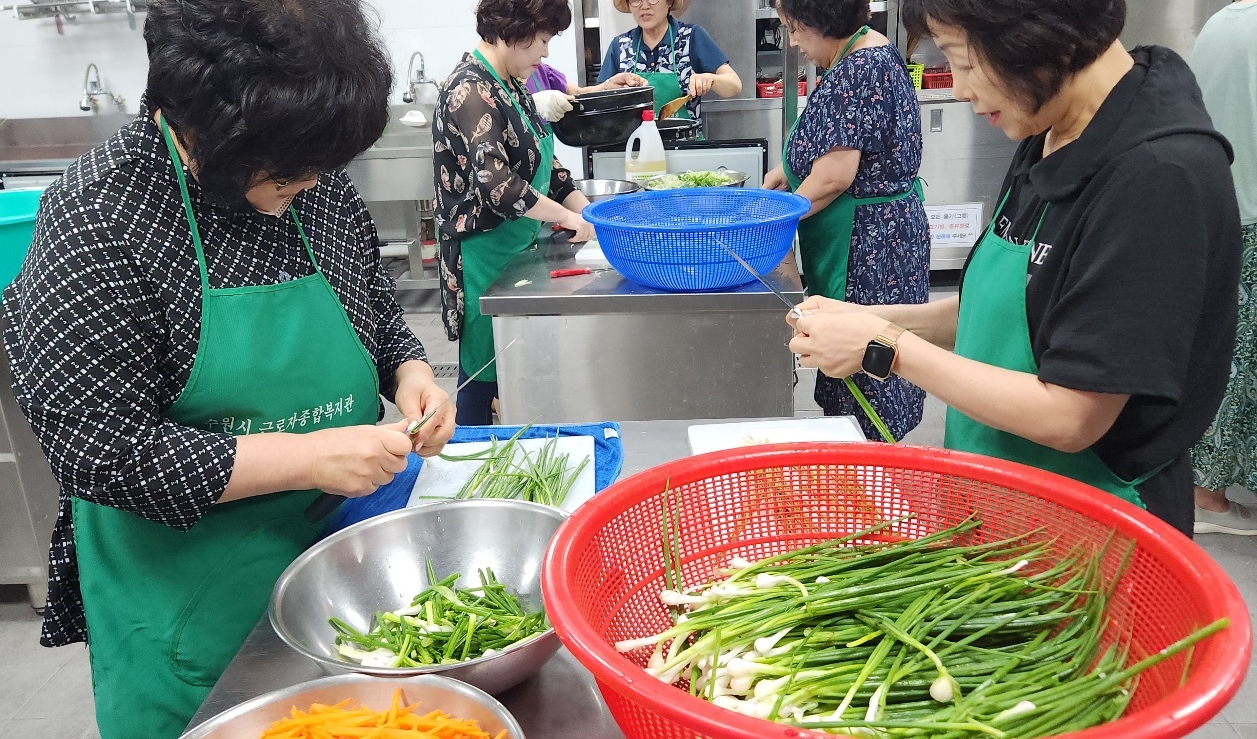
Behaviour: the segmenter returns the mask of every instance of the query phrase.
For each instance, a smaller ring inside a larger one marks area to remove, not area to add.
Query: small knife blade
[[[422,427],[431,420],[439,410],[454,399],[460,391],[497,361],[496,360],[519,339],[514,339],[496,353],[487,363],[456,387],[454,391],[441,403],[418,420],[412,420],[405,429],[407,436],[413,439]],[[344,501],[344,496],[327,493],[321,493],[307,508],[304,515],[309,522],[317,522],[333,512]]]
[[[735,260],[764,286],[768,289],[790,309],[790,315],[797,319],[803,317],[797,305],[788,298],[777,288],[771,284],[752,268],[750,264],[739,255],[730,247],[722,241],[717,239],[717,243],[729,253]]]

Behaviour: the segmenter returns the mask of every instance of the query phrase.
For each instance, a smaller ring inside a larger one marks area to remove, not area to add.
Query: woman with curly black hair
[[[303,514],[322,491],[348,496],[367,495],[405,467],[408,453],[436,454],[453,431],[453,413],[443,408],[412,444],[400,425],[379,426],[382,392],[414,419],[445,401],[418,341],[408,330],[380,262],[375,227],[342,167],[378,139],[387,123],[391,69],[384,51],[358,0],[159,0],[150,4],[144,32],[149,54],[148,90],[138,118],[72,165],[43,195],[35,236],[22,272],[4,294],[4,335],[18,400],[41,443],[60,486],[60,504],[51,547],[49,597],[41,642],[48,646],[88,641],[99,731],[102,739],[175,739],[263,613],[277,575],[320,535],[325,521],[308,522]]]
[[[592,228],[579,214],[589,201],[574,187],[569,172],[554,156],[554,135],[523,84],[547,57],[549,40],[571,24],[572,16],[567,0],[480,0],[476,10],[477,30],[482,40],[473,52],[465,55],[441,87],[434,118],[435,211],[440,237],[440,266],[443,319],[450,341],[459,340],[460,385],[479,370],[485,370],[459,393],[457,422],[461,425],[491,425],[492,405],[497,396],[496,367],[487,365],[495,354],[491,318],[480,313],[478,300],[512,259],[535,243],[542,222],[552,222],[575,232],[574,242],[592,238]]]
[[[903,18],[910,31],[931,35],[952,65],[955,95],[1014,140],[1021,140],[989,228],[969,256],[958,297],[921,306],[861,306],[824,298],[809,298],[792,345],[804,362],[838,378],[856,372],[899,375],[949,404],[945,442],[949,448],[985,454],[1065,475],[1147,509],[1190,536],[1193,528],[1192,446],[1210,424],[1226,387],[1236,326],[1241,240],[1239,209],[1229,169],[1231,147],[1212,125],[1192,72],[1174,51],[1154,46],[1125,50],[1118,39],[1125,22],[1126,0],[904,0]]]
[[[810,294],[866,305],[927,303],[929,296],[929,228],[916,178],[923,154],[919,105],[903,59],[886,37],[866,26],[870,13],[869,0],[777,0],[776,5],[792,44],[827,73],[820,79],[785,146],[782,166],[766,175],[766,188],[789,189],[808,198],[814,206],[799,226],[800,253]],[[926,393],[904,379],[894,376],[882,380],[859,376],[854,379],[897,439],[903,437],[921,422]],[[820,372],[817,377],[814,397],[827,415],[856,415],[870,438],[880,438],[841,379]]]

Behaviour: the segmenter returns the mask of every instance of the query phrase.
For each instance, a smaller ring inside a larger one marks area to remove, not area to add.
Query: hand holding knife
[[[456,398],[458,393],[496,362],[498,358],[519,339],[514,339],[493,356],[488,362],[464,381],[442,402],[430,410],[420,419],[410,421],[404,432],[407,436],[413,440],[424,426],[446,405]],[[305,512],[306,519],[311,522],[316,522],[324,518],[335,510],[344,501],[344,496],[327,493],[321,493],[307,508]]]

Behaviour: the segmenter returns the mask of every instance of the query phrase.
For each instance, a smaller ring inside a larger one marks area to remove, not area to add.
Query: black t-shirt
[[[1004,182],[1008,199],[995,221],[995,233],[1015,243],[1027,244],[1038,227],[1027,276],[1027,316],[1041,381],[1079,390],[1132,396],[1114,425],[1092,448],[1123,479],[1135,479],[1168,465],[1138,488],[1150,511],[1190,535],[1193,516],[1189,451],[1212,420],[1224,392],[1234,340],[1241,237],[1236,199],[1229,171],[1229,148],[1211,127],[1185,63],[1171,51],[1155,48],[1134,50],[1136,65],[1113,91],[1079,139],[1043,160],[1043,134],[1024,141]]]

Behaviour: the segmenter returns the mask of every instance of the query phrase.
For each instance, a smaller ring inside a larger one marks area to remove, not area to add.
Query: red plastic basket
[[[939,72],[935,73],[927,72],[923,74],[923,80],[922,89],[947,89],[953,87],[953,78],[951,72]]]
[[[1139,659],[1222,617],[1230,617],[1230,627],[1196,645],[1186,683],[1180,684],[1186,653],[1143,673],[1126,715],[1116,722],[1069,735],[1078,739],[1169,739],[1183,736],[1215,715],[1239,689],[1250,659],[1252,631],[1247,609],[1235,585],[1204,551],[1162,521],[1108,494],[1054,474],[978,456],[941,450],[866,444],[809,444],[760,447],[682,459],[623,480],[580,507],[555,535],[544,564],[542,585],[547,612],[562,642],[593,674],[614,718],[629,739],[798,739],[828,735],[768,722],[725,710],[646,675],[643,656],[616,653],[615,641],[655,634],[671,624],[657,596],[663,585],[661,515],[665,484],[679,503],[684,585],[701,584],[732,555],[761,558],[866,528],[872,523],[913,513],[916,517],[898,525],[897,532],[914,537],[949,527],[975,513],[984,521],[976,535],[978,541],[993,541],[1043,528],[1061,557],[1077,542],[1103,542],[1113,530],[1136,549],[1109,606],[1109,635],[1130,634],[1132,659]],[[1113,547],[1106,571],[1117,573],[1122,547]]]

